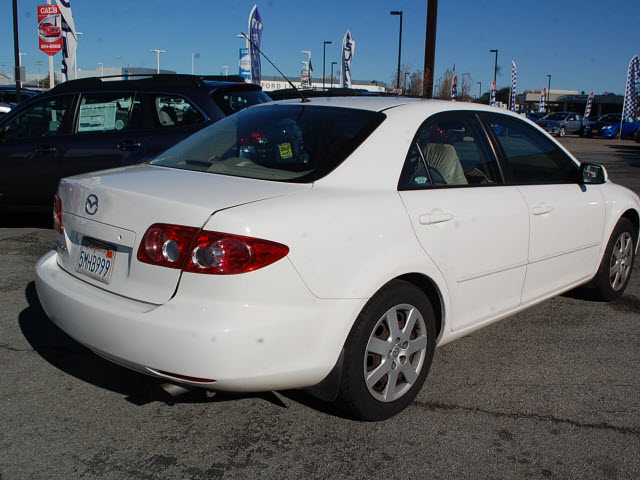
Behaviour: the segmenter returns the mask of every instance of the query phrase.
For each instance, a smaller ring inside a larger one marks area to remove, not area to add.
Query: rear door
[[[459,330],[490,319],[519,306],[521,292],[525,276],[529,233],[526,204],[516,187],[505,185],[495,156],[491,149],[484,129],[474,112],[457,112],[436,115],[425,122],[418,131],[404,166],[399,186],[399,193],[409,214],[416,235],[424,249],[442,271],[451,295],[451,329]]]
[[[69,139],[70,117],[74,96],[69,94],[41,99],[22,110],[0,127],[0,205],[11,206],[50,206],[59,180],[64,174],[60,161],[63,150]]]
[[[65,147],[63,165],[64,177],[82,173],[139,163],[147,158],[145,145],[141,138],[140,132],[144,129],[144,117],[142,113],[142,106],[139,96],[134,92],[106,93],[105,92],[81,94],[73,127],[73,139]]]

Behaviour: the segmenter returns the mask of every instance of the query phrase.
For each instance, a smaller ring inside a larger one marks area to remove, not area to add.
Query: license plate
[[[105,283],[109,284],[115,263],[116,249],[114,246],[85,237],[83,238],[76,268],[76,271]]]

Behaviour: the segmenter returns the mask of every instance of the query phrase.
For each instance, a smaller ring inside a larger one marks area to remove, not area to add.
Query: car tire
[[[558,131],[558,136],[560,137],[564,137],[566,135],[566,131],[565,127],[560,127],[560,129]]]
[[[387,419],[399,413],[413,401],[420,390],[428,374],[434,356],[436,331],[433,309],[427,296],[413,284],[394,279],[369,300],[359,315],[345,344],[345,354],[338,402],[348,416],[359,420],[376,421]]]
[[[624,292],[632,274],[637,233],[631,221],[626,218],[621,218],[613,231],[608,243],[599,268],[594,278],[587,286],[584,294],[593,299],[603,301],[612,301],[620,297]]]

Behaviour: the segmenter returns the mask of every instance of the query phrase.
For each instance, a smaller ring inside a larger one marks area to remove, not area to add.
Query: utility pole
[[[433,98],[433,94],[435,58],[436,35],[437,25],[437,18],[438,0],[428,0],[427,9],[427,23],[425,41],[425,55],[423,75],[423,98]]]
[[[21,90],[20,73],[21,75],[20,64],[19,46],[18,25],[17,0],[13,0],[13,19],[14,41],[14,59],[15,63],[14,78],[16,85],[16,101],[19,103],[21,99]]]

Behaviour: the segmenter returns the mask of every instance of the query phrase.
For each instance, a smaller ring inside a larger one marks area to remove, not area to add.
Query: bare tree
[[[420,96],[422,93],[422,82],[423,74],[422,70],[416,70],[411,73],[412,67],[410,64],[405,64],[401,66],[400,75],[400,87],[403,94],[414,95]],[[391,85],[397,85],[397,71],[393,73]]]
[[[446,100],[451,100],[451,87],[453,80],[453,78],[456,74],[453,70],[447,69],[441,78],[439,78],[437,82],[437,88],[435,98]],[[471,101],[471,97],[470,93],[473,85],[472,77],[467,72],[462,74],[458,74],[457,93],[457,101]]]

